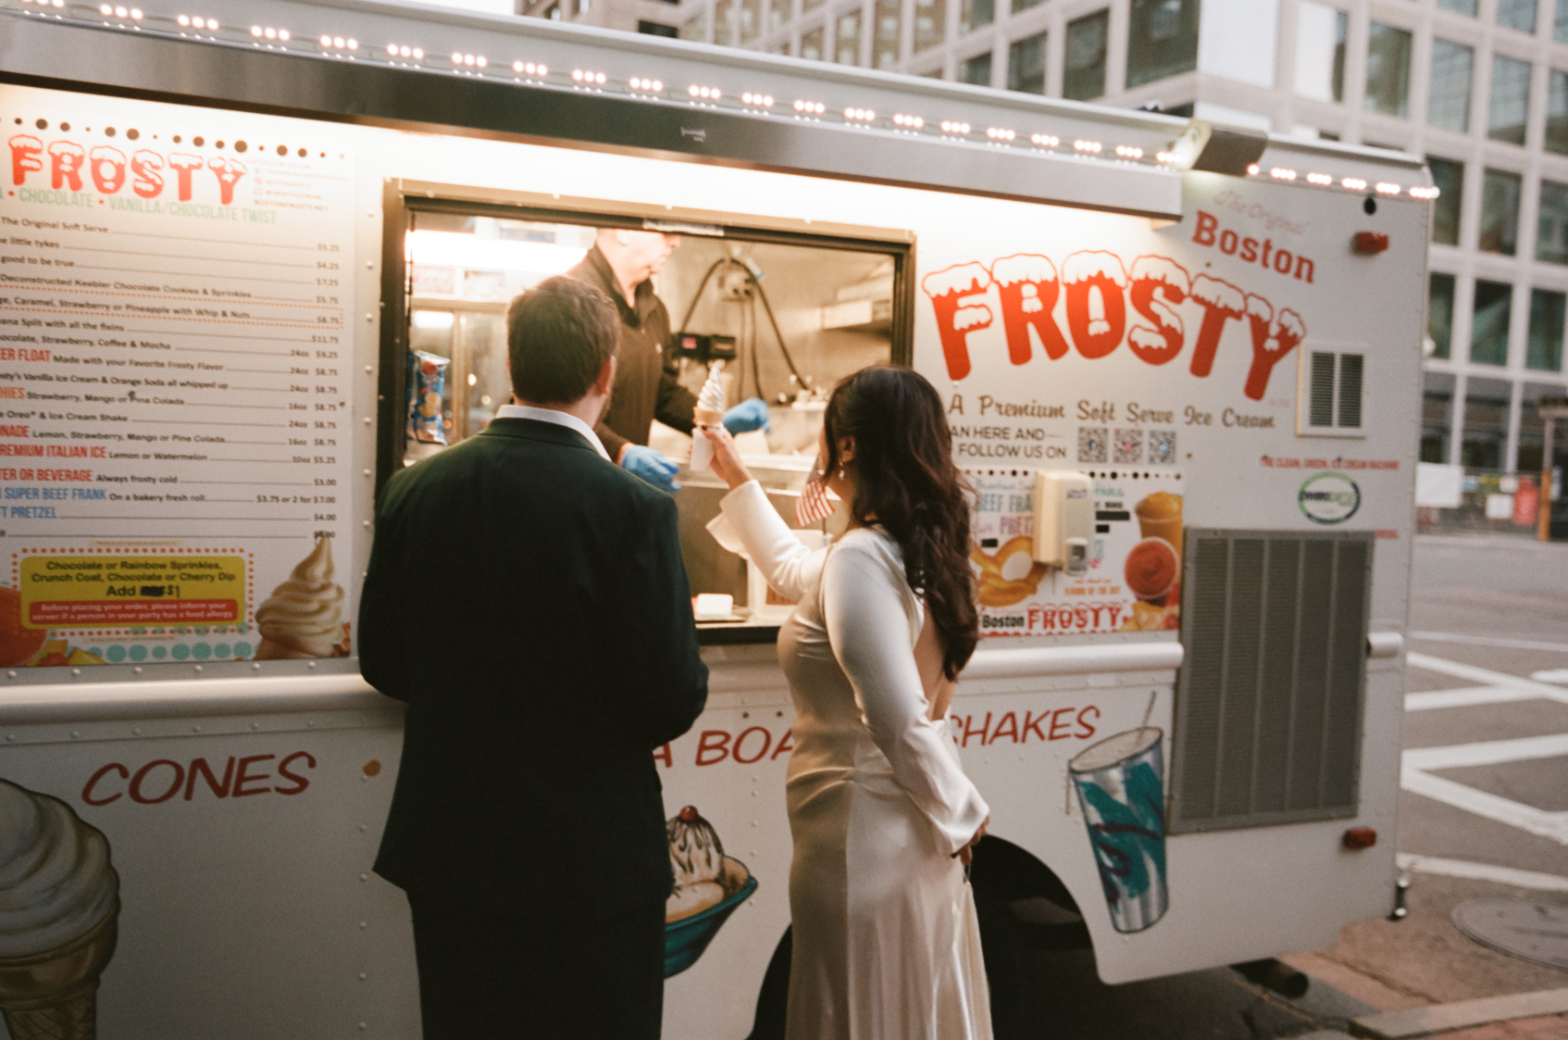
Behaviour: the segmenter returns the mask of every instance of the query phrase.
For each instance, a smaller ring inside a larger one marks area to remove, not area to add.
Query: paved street
[[[1400,852],[1411,870],[1410,915],[1405,922],[1364,921],[1346,928],[1337,947],[1288,958],[1315,980],[1307,997],[1291,1002],[1245,982],[1227,968],[1114,987],[1096,981],[1091,957],[1085,952],[1035,954],[1040,987],[1031,993],[1030,1036],[1092,1040],[1187,1038],[1251,1040],[1293,1037],[1345,1025],[1358,1014],[1568,986],[1568,972],[1529,962],[1481,946],[1460,933],[1449,920],[1453,907],[1467,899],[1509,897],[1568,904],[1568,546],[1498,538],[1419,537],[1412,593]]]

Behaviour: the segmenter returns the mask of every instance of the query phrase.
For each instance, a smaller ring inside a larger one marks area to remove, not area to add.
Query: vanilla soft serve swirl
[[[28,957],[57,949],[83,936],[114,910],[119,880],[110,863],[108,842],[100,832],[81,821],[65,803],[0,780],[0,958]]]
[[[294,568],[289,578],[278,586],[256,612],[256,618],[263,641],[257,655],[260,659],[328,657],[342,638],[342,611],[343,589],[333,581],[334,571],[329,538],[318,539],[312,552]]]

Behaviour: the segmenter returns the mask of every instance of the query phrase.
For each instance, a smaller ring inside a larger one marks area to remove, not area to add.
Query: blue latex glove
[[[760,398],[754,397],[738,404],[726,412],[722,424],[731,435],[760,430],[765,432],[770,429],[769,411],[766,402]]]
[[[621,466],[639,478],[659,489],[671,493],[678,491],[678,486],[674,482],[673,477],[678,471],[678,466],[658,451],[650,447],[638,445],[629,445],[621,461]]]

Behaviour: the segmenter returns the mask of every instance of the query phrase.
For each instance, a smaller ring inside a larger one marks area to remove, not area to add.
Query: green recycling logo
[[[1303,514],[1310,520],[1319,524],[1332,525],[1341,523],[1351,518],[1357,511],[1361,503],[1361,495],[1358,485],[1346,475],[1336,472],[1325,472],[1313,476],[1302,484],[1298,493],[1298,504]]]

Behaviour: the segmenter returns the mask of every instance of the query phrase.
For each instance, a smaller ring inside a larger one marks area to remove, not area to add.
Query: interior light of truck
[[[1175,152],[1167,151],[1159,151],[1156,157],[1157,162],[1164,164],[1175,164],[1179,162],[1179,157]]]
[[[1144,154],[1144,149],[1132,146],[1117,146],[1115,150],[1118,157],[1126,159],[1141,159]]]
[[[1010,129],[995,127],[989,127],[986,132],[988,138],[998,141],[1013,141],[1016,137],[1016,131]]]
[[[1260,166],[1254,162],[1247,167],[1247,172],[1249,176],[1255,176],[1259,174],[1260,170]]]
[[[1343,188],[1353,191],[1360,191],[1365,190],[1367,186],[1367,182],[1363,179],[1357,178],[1347,177],[1342,179],[1341,183]]]
[[[713,88],[694,84],[689,87],[689,92],[690,96],[704,100],[718,100],[722,97],[722,93],[719,88]]]
[[[600,72],[590,72],[585,69],[572,69],[572,81],[575,83],[584,83],[591,87],[604,83],[605,79],[604,73]]]
[[[542,76],[547,74],[548,70],[547,66],[530,62],[526,63],[519,61],[515,61],[512,65],[514,72],[521,73],[531,76],[536,75]]]
[[[749,93],[743,94],[742,98],[743,104],[770,107],[774,104],[774,98],[769,95]]]
[[[874,110],[855,108],[848,108],[844,110],[844,117],[846,120],[862,122],[870,122],[875,120],[876,116]]]
[[[1103,149],[1102,143],[1085,139],[1079,139],[1074,141],[1074,149],[1078,151],[1090,154],[1099,154]]]
[[[1402,189],[1400,185],[1389,182],[1379,182],[1375,185],[1375,189],[1379,194],[1396,195],[1400,194]]]
[[[1320,173],[1308,173],[1306,178],[1309,183],[1321,186],[1327,186],[1332,185],[1333,179],[1331,175]]]
[[[802,100],[796,100],[794,103],[794,108],[796,112],[808,115],[820,115],[825,113],[825,104],[818,102],[814,102]]]
[[[959,135],[968,135],[971,131],[971,127],[968,123],[956,121],[943,121],[940,125],[941,132]]]
[[[892,117],[895,125],[913,129],[918,129],[923,127],[923,118],[918,116],[910,115],[899,113]]]
[[[1297,177],[1297,171],[1285,168],[1275,167],[1270,169],[1270,176],[1275,179],[1290,181],[1294,181]]]
[[[1060,143],[1060,139],[1054,135],[1042,134],[1032,134],[1030,139],[1033,144],[1042,147],[1057,147]]]
[[[1409,189],[1409,195],[1414,198],[1425,200],[1429,200],[1436,199],[1440,194],[1439,188],[1435,186],[1425,187],[1417,186]]]

